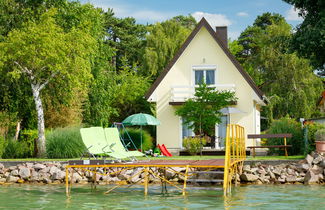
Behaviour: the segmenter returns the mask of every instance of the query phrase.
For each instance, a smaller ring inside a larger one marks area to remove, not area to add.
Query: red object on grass
[[[158,147],[163,155],[169,157],[173,156],[172,155],[167,149],[163,143],[161,146],[158,144]]]

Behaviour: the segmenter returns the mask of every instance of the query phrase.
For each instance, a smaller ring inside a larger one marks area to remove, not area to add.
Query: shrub
[[[306,152],[305,150],[305,154],[309,154],[310,152],[315,150],[315,139],[316,141],[315,136],[316,131],[321,130],[319,129],[324,129],[325,127],[324,125],[317,123],[309,123],[305,125],[305,127],[308,131],[308,137],[307,135],[308,141],[308,147]]]
[[[9,139],[5,147],[4,152],[2,156],[4,159],[19,158],[25,158],[32,157],[32,153],[29,148],[29,145],[24,141],[19,141],[11,139]]]
[[[138,149],[142,148],[141,147],[141,134],[142,136],[142,147],[143,151],[146,151],[150,149],[153,149],[153,139],[149,133],[145,130],[137,129],[131,128],[127,128],[126,130],[129,135],[137,148]],[[125,142],[128,143],[128,139],[129,139],[125,131],[122,131],[121,135],[124,140],[125,138]],[[134,149],[134,148],[131,142],[130,147],[130,148]]]
[[[36,130],[22,130],[20,134],[19,142],[25,142],[26,148],[26,149],[28,152],[28,157],[34,157],[36,153],[35,152],[35,142],[38,137],[38,131]]]
[[[315,134],[315,141],[325,141],[325,129],[319,129],[321,130],[317,130]]]
[[[50,158],[74,158],[79,157],[82,155],[86,148],[84,144],[83,143],[80,133],[80,128],[76,127],[68,127],[64,128],[57,128],[50,132],[46,135],[47,141],[46,148],[47,146],[47,157]]]
[[[205,138],[193,137],[195,138],[189,137],[183,139],[183,147],[192,155],[196,155],[200,150],[206,143],[206,139]]]
[[[1,160],[5,147],[5,140],[3,136],[1,134],[0,137],[0,158]]]
[[[288,149],[288,153],[291,155],[303,154],[304,152],[304,144],[303,135],[301,127],[301,124],[292,119],[288,118],[289,117],[285,117],[278,120],[273,121],[270,127],[266,132],[268,134],[288,133],[292,133],[292,138],[287,138],[287,145],[292,145],[292,148]],[[266,140],[266,145],[282,145],[284,144],[283,139],[284,138],[271,138]],[[282,155],[284,154],[284,150],[280,150],[279,152],[281,156]],[[270,149],[270,152],[274,153],[276,149]]]

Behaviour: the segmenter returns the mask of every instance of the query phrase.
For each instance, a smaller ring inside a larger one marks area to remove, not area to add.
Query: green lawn
[[[137,159],[140,160],[144,160],[148,159],[153,160],[198,160],[217,159],[224,159],[224,156],[201,156],[203,157],[197,156],[174,156],[172,157],[151,157],[145,158],[147,157],[141,157]],[[289,157],[281,156],[258,156],[254,158],[249,156],[248,155],[247,160],[295,160],[304,159],[304,156],[300,155],[296,155],[298,156],[287,156]],[[32,161],[30,162],[39,161],[64,161],[73,160],[77,160],[80,158],[64,159],[45,159],[31,158],[28,158],[24,159],[0,159],[0,163],[2,161],[26,161],[24,162]]]

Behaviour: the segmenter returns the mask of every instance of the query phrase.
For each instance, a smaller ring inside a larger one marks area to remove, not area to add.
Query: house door
[[[228,122],[229,122],[228,115],[223,115],[221,118],[221,123],[216,125],[216,143],[215,147],[221,149],[225,147],[225,142],[227,126]]]

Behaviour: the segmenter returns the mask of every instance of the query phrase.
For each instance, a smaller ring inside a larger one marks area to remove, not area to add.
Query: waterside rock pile
[[[62,164],[59,162],[49,162],[45,163],[23,163],[16,166],[12,166],[5,168],[1,162],[0,165],[0,184],[9,183],[43,183],[48,184],[55,183],[57,184],[65,182],[65,175],[66,177],[65,166],[68,164]],[[107,171],[103,168],[97,168],[96,170],[97,172],[95,176],[92,172],[88,170],[76,169],[70,169],[69,176],[69,183],[71,180],[71,173],[72,175],[72,182],[75,183],[86,184],[93,181],[95,177],[97,183],[117,183],[121,182],[132,183],[139,183],[143,182],[143,173],[141,173],[142,168],[136,168],[132,170],[129,169],[121,171],[121,168],[111,168]],[[176,173],[178,171],[185,171],[185,168],[178,168],[174,170],[177,171],[176,172],[171,172],[167,171],[166,176],[169,181],[177,182],[185,178]],[[160,179],[150,175],[148,180],[151,182],[160,182]],[[157,169],[153,169],[155,174],[162,173]]]
[[[264,184],[275,183],[281,184],[282,183],[299,183],[308,184],[325,183],[325,156],[315,152],[313,152],[309,155],[307,155],[305,159],[300,161],[296,163],[292,163],[275,165],[265,165],[260,162],[250,165],[244,165],[242,174],[237,176],[237,181],[244,183]]]

